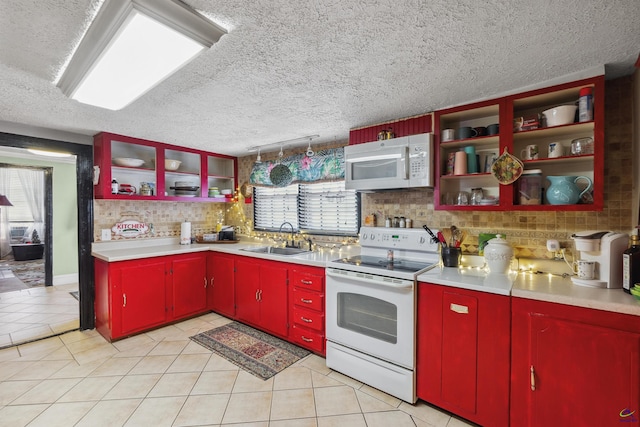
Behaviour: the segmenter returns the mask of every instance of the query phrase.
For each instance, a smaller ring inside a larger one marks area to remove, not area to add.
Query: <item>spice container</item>
[[[400,217],[399,222],[399,228],[405,228],[406,226],[406,222],[404,217]]]
[[[542,169],[534,169],[532,170],[524,170],[518,182],[519,195],[519,205],[540,205],[542,198]]]
[[[593,98],[592,91],[591,87],[585,87],[580,89],[579,95],[578,108],[578,122],[585,122],[593,120]]]

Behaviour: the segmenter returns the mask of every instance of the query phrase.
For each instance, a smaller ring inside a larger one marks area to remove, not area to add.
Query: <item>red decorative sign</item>
[[[112,232],[117,235],[127,238],[133,238],[145,234],[149,232],[149,228],[147,224],[142,222],[132,220],[128,220],[115,224],[112,228]]]

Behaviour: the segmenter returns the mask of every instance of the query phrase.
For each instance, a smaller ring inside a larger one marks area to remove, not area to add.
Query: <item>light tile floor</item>
[[[262,427],[330,427],[334,426],[403,427],[459,427],[472,425],[420,401],[413,406],[327,368],[324,359],[312,354],[264,382],[190,340],[189,336],[230,322],[227,318],[211,313],[199,317],[112,343],[106,342],[95,330],[70,332],[59,336],[0,350],[0,423],[4,426],[155,426],[215,426],[228,425]]]
[[[78,284],[69,284],[45,287],[37,287],[16,291],[0,293],[0,348],[54,335],[63,332],[74,330],[79,328],[79,303],[69,292],[78,290]]]

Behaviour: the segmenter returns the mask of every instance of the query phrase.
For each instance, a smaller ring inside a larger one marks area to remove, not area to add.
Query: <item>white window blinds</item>
[[[294,184],[286,187],[254,187],[254,228],[257,230],[264,230],[277,231],[284,222],[288,222],[292,224],[295,230],[298,230],[298,208],[297,204],[298,190],[298,185]],[[285,230],[290,230],[288,224]]]
[[[358,231],[358,214],[359,210],[357,194],[354,190],[345,190],[344,181],[304,185],[300,185],[299,194],[299,220],[300,228],[312,233],[317,232],[344,235],[355,235]]]
[[[357,193],[353,190],[345,190],[344,181],[311,184],[297,184],[279,188],[273,187],[254,187],[254,226],[255,230],[277,231],[283,222],[290,222],[296,230],[300,230],[315,234],[350,235],[357,235],[359,224],[359,199]]]

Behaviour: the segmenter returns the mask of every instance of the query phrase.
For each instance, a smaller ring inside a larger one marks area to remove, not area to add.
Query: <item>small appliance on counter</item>
[[[223,226],[219,233],[218,234],[218,241],[235,241],[235,234],[234,227],[232,226]]]
[[[622,265],[623,253],[628,248],[629,237],[627,234],[617,233],[606,231],[585,231],[576,233],[571,236],[575,243],[576,250],[580,253],[579,260],[590,261],[595,262],[595,271],[593,279],[585,279],[577,277],[571,277],[572,282],[577,285],[601,288],[622,288]]]

